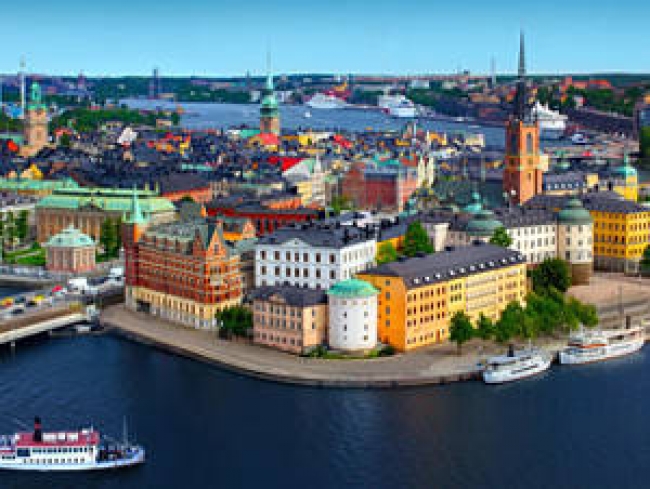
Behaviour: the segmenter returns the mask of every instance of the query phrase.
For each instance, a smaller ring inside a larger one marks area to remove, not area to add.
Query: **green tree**
[[[429,254],[434,252],[434,248],[430,242],[427,232],[419,221],[410,222],[405,235],[403,248],[404,254],[411,257],[421,252]]]
[[[70,148],[71,144],[71,138],[69,134],[67,133],[63,133],[59,139],[59,145],[64,148]]]
[[[450,340],[457,344],[458,354],[460,355],[462,351],[462,345],[471,339],[474,334],[474,329],[468,316],[462,311],[458,311],[452,316],[449,329]]]
[[[103,249],[104,255],[108,258],[112,257],[115,249],[117,240],[116,231],[115,225],[112,219],[108,218],[102,222],[100,229],[100,243]]]
[[[644,273],[649,273],[650,271],[650,245],[648,245],[645,249],[640,263],[641,271]]]
[[[251,328],[253,327],[253,317],[252,313],[248,308],[241,306],[229,306],[216,313],[215,318],[220,321],[220,326],[223,331],[239,336],[246,336]]]
[[[512,245],[513,240],[512,239],[505,228],[505,227],[501,226],[495,230],[491,238],[490,239],[490,243],[495,245],[500,246],[507,248]]]
[[[640,155],[644,159],[646,163],[650,163],[650,127],[643,127],[640,131],[639,139]]]
[[[15,222],[16,236],[20,241],[24,241],[27,238],[29,229],[29,212],[26,210],[21,210]]]
[[[354,208],[353,204],[347,197],[343,196],[334,196],[331,201],[330,206],[335,215],[339,214],[345,210],[353,210]]]
[[[500,318],[495,325],[495,334],[494,336],[497,342],[504,343],[519,335],[521,331],[520,327],[524,320],[525,312],[520,303],[516,301],[511,301],[506,307],[501,314]]]
[[[489,340],[493,338],[495,334],[495,326],[493,321],[488,317],[481,313],[476,323],[476,335],[484,340]]]
[[[398,256],[396,249],[390,241],[386,241],[380,245],[377,254],[377,264],[383,264],[393,262],[397,260]]]
[[[566,261],[558,258],[548,258],[533,270],[532,274],[533,288],[536,293],[543,294],[553,288],[562,293],[567,291],[571,284],[569,267]]]

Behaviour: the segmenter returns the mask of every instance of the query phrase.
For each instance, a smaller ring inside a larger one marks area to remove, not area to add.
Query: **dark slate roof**
[[[259,240],[259,244],[275,245],[282,244],[294,239],[298,239],[314,247],[341,248],[373,239],[375,235],[373,230],[352,226],[343,226],[338,223],[333,224],[317,223],[304,223],[280,228],[271,234],[264,236]]]
[[[250,292],[250,298],[254,300],[268,301],[272,296],[280,296],[288,305],[296,307],[305,307],[327,303],[327,296],[324,290],[305,288],[285,285],[283,286],[265,286],[259,287]]]
[[[649,209],[635,202],[625,199],[615,192],[609,191],[605,192],[591,192],[578,196],[587,210],[592,211],[620,213],[630,213],[649,212]],[[524,207],[531,208],[538,208],[553,210],[559,210],[565,207],[567,203],[573,196],[569,195],[558,196],[541,194],[534,197],[527,202]]]
[[[494,245],[477,242],[469,246],[450,248],[446,251],[423,256],[399,260],[395,262],[382,265],[361,274],[398,277],[403,278],[407,288],[416,288],[428,285],[433,283],[446,281],[492,269],[496,269],[521,263],[525,263],[525,257],[516,251]]]
[[[586,187],[586,173],[579,171],[569,171],[567,172],[546,172],[543,176],[543,188],[546,190],[555,190],[578,189]]]
[[[556,220],[555,214],[551,210],[545,209],[524,208],[516,206],[511,208],[505,207],[494,209],[495,218],[499,220],[506,228],[511,228],[524,227],[548,224],[553,224]]]

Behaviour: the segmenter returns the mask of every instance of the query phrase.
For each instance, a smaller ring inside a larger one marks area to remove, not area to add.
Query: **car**
[[[11,314],[15,316],[17,315],[24,314],[25,312],[25,308],[20,307],[18,308],[14,308],[11,312]]]
[[[14,303],[17,304],[24,304],[27,302],[27,298],[24,296],[19,296],[14,299]]]

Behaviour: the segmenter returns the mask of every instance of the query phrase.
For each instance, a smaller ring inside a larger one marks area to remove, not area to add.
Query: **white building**
[[[377,296],[379,292],[369,283],[361,280],[351,279],[336,283],[327,291],[329,307],[329,320],[328,341],[331,349],[344,351],[356,351],[373,349],[377,342]]]
[[[337,282],[352,278],[358,273],[374,265],[377,246],[373,231],[352,226],[343,226],[339,223],[327,224],[318,223],[298,225],[282,228],[269,235],[260,238],[256,246],[255,267],[255,287],[270,285],[290,285],[327,290]]]

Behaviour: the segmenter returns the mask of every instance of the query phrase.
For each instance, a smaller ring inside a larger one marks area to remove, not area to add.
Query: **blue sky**
[[[515,71],[519,28],[525,29],[529,71],[540,73],[625,71],[650,73],[650,0],[572,0],[530,0],[465,0],[461,1],[413,0],[404,3],[393,0],[330,0],[315,2],[307,0],[245,1],[221,0],[31,0],[29,4],[7,0],[2,7],[0,72],[15,72],[21,55],[26,55],[29,71],[62,74],[86,73],[92,75],[147,74],[157,65],[163,75],[242,75],[249,69],[254,75],[265,70],[266,49],[271,49],[275,73],[318,72],[355,73],[449,73],[462,67],[477,73],[489,72],[490,58],[495,57],[498,73]]]

